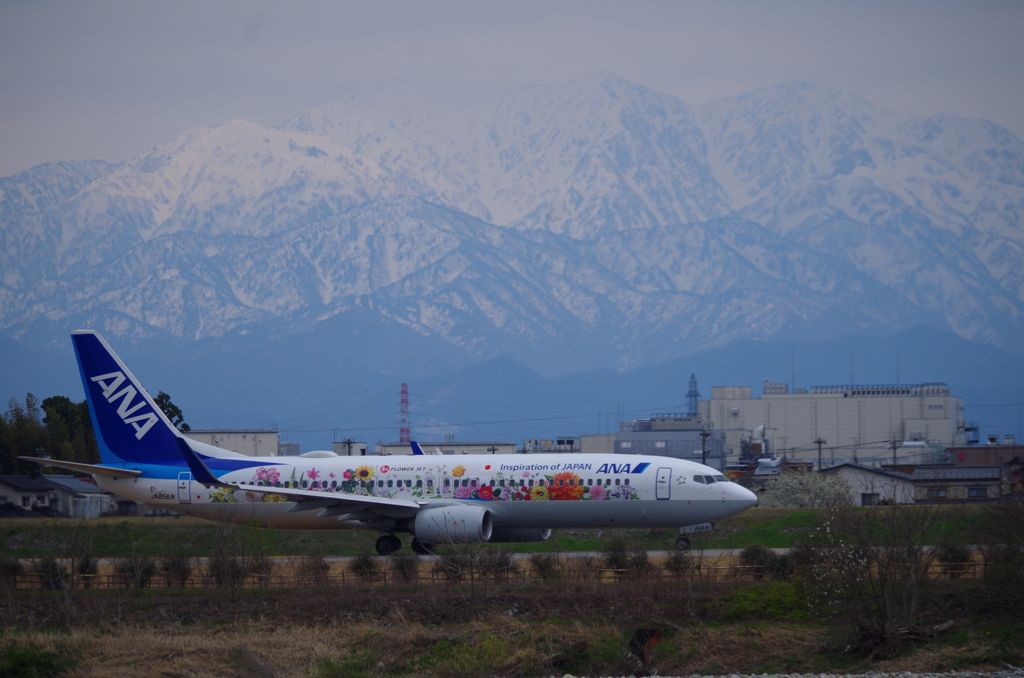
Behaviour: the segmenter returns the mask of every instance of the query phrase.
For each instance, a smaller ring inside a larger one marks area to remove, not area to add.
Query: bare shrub
[[[417,582],[419,574],[419,557],[414,553],[407,551],[398,551],[391,556],[390,564],[396,580],[407,584]]]
[[[508,581],[518,570],[517,566],[511,553],[501,548],[482,549],[477,552],[474,565],[481,575],[489,578],[494,581]]]
[[[357,578],[366,583],[371,583],[380,576],[381,572],[380,566],[376,557],[365,551],[358,553],[350,564],[349,569]]]
[[[239,558],[227,556],[210,557],[207,563],[207,574],[214,585],[228,592],[232,598],[237,596],[241,590],[246,574],[243,561]]]
[[[774,580],[787,581],[794,570],[794,561],[789,555],[776,553],[760,544],[752,544],[744,549],[740,554],[740,561],[743,566],[750,568],[755,579],[760,579],[766,576]]]
[[[929,632],[917,626],[922,601],[932,585],[929,571],[939,549],[952,542],[953,521],[938,522],[940,507],[929,506],[889,506],[866,509],[840,509],[830,512],[817,536],[818,555],[804,578],[805,589],[812,601],[837,618],[853,636],[850,649],[877,658],[892,657],[912,642],[927,637]],[[928,548],[930,541],[938,548]]]
[[[967,573],[967,571],[971,563],[972,554],[971,549],[966,546],[958,544],[948,544],[936,549],[935,558],[941,564],[943,572],[950,578],[958,578]]]
[[[0,554],[0,588],[7,590],[15,590],[17,587],[18,579],[24,570],[24,567],[18,559],[8,554]]]
[[[607,541],[603,550],[605,566],[620,576],[631,575],[638,578],[650,570],[650,561],[646,550],[641,546],[639,542],[623,535],[617,534]]]
[[[160,567],[165,579],[165,585],[174,588],[186,588],[193,571],[193,562],[190,557],[182,555],[169,555],[159,560]]]
[[[700,562],[699,557],[687,551],[680,551],[676,550],[669,554],[662,566],[666,573],[676,578],[687,578],[692,576],[697,573],[700,568]]]
[[[147,588],[157,570],[156,564],[153,559],[133,553],[127,557],[116,559],[113,564],[113,572],[119,587],[127,589],[140,589]]]
[[[529,560],[532,570],[537,577],[543,581],[550,581],[562,578],[562,564],[557,554],[553,553],[542,553],[531,554]]]
[[[44,557],[36,560],[32,567],[32,571],[39,579],[44,589],[54,591],[62,591],[71,586],[71,576],[70,569],[63,563],[52,557]]]
[[[318,547],[301,558],[298,565],[297,572],[300,586],[311,586],[320,589],[324,589],[330,586],[330,565]]]
[[[983,515],[982,530],[978,537],[983,546],[982,552],[984,560],[984,580],[987,587],[994,594],[993,598],[1008,609],[1019,609],[1024,603],[1024,501],[1017,500],[986,506]]]

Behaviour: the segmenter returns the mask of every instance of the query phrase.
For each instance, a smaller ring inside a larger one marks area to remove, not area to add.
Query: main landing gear
[[[402,545],[401,541],[396,535],[383,535],[377,539],[375,547],[378,554],[384,556],[390,555],[401,549]],[[436,545],[422,542],[414,538],[411,543],[411,547],[414,553],[421,555],[430,555],[434,553]]]
[[[393,535],[384,535],[379,537],[375,545],[377,553],[384,556],[390,555],[400,549],[402,545],[400,539]]]
[[[411,547],[414,553],[421,555],[430,555],[434,553],[436,545],[422,542],[415,538],[411,541]]]

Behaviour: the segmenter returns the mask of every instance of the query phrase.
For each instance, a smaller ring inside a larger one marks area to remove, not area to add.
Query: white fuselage
[[[288,529],[372,529],[350,515],[317,516],[318,510],[288,511],[295,503],[267,490],[276,487],[326,491],[338,496],[370,496],[415,502],[423,508],[454,504],[471,504],[491,511],[495,527],[524,528],[683,526],[712,522],[736,514],[756,504],[755,494],[725,479],[718,471],[698,463],[670,458],[632,455],[420,455],[392,457],[269,458],[265,461],[219,451],[218,457],[246,461],[251,467],[219,474],[221,480],[239,488],[208,488],[195,481],[187,470],[176,471],[177,477],[97,478],[98,484],[104,489],[158,508],[219,521],[244,522],[253,519],[262,525]],[[405,513],[396,509],[396,519]]]

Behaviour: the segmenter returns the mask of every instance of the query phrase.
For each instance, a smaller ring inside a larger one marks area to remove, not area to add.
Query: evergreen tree
[[[160,390],[154,401],[161,409],[173,425],[181,432],[187,432],[191,430],[189,425],[183,421],[183,412],[171,401],[169,394]]]

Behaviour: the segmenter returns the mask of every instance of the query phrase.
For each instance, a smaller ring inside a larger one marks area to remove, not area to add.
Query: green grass
[[[154,518],[107,517],[83,521],[80,528],[85,539],[91,543],[93,556],[109,558],[124,557],[134,552],[141,556],[158,557],[177,553],[193,556],[207,556],[221,537],[223,526],[195,518],[177,516]],[[693,536],[694,549],[741,549],[752,544],[760,544],[769,548],[789,548],[816,531],[823,513],[814,509],[781,509],[755,508],[716,524],[716,531]],[[547,542],[491,545],[486,546],[520,553],[601,551],[613,536],[624,534],[639,546],[648,550],[673,550],[677,532],[674,528],[638,528],[634,529],[574,529],[556,530]],[[39,557],[68,542],[80,521],[67,519],[0,519],[0,552],[20,558]],[[301,556],[317,553],[324,555],[352,555],[373,550],[378,533],[334,530],[293,531],[273,530],[269,555]],[[970,543],[979,521],[979,507],[958,507],[946,513],[965,543]],[[408,548],[409,535],[402,535]]]

